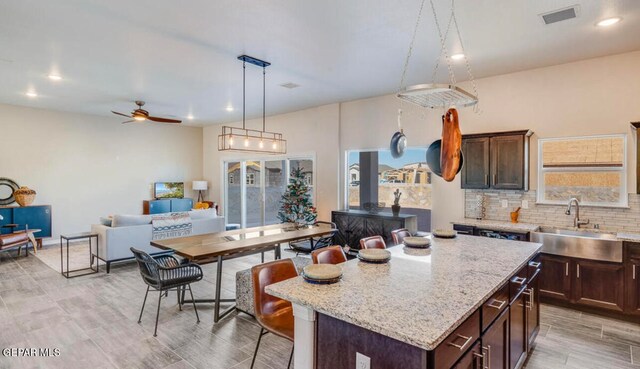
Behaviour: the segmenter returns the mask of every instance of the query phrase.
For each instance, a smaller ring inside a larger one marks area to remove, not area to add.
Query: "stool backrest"
[[[336,245],[334,246],[330,246],[315,250],[311,254],[312,260],[314,264],[337,264],[342,263],[347,261],[346,256],[341,246]]]
[[[254,297],[254,307],[256,319],[261,322],[264,317],[270,315],[277,314],[279,310],[292,307],[290,302],[268,294],[264,291],[266,286],[292,278],[297,277],[298,274],[292,259],[281,259],[270,262],[257,265],[251,268]]]
[[[411,234],[407,229],[403,228],[401,229],[393,230],[391,233],[393,240],[394,244],[397,245],[402,244],[405,237],[409,237],[412,235]]]
[[[382,237],[378,235],[379,236],[373,236],[361,239],[360,244],[362,249],[385,249],[386,245],[383,238]]]
[[[159,265],[150,255],[145,252],[132,247],[130,249],[132,253],[133,253],[138,265],[140,273],[145,283],[151,286],[159,286],[160,282],[159,269],[158,270]]]

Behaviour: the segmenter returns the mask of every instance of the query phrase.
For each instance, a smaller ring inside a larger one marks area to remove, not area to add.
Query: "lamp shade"
[[[207,190],[208,188],[208,182],[206,181],[193,181],[192,184],[192,189],[195,190],[201,191],[203,190]]]

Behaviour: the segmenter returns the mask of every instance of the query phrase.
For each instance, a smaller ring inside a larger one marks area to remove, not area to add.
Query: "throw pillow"
[[[131,226],[146,225],[151,223],[151,215],[114,215],[112,223],[112,227],[122,227]]]

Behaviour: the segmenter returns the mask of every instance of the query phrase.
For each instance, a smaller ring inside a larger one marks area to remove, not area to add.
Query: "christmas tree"
[[[280,208],[278,212],[278,219],[283,223],[294,223],[297,225],[304,225],[313,224],[317,217],[317,212],[312,202],[309,186],[306,184],[304,175],[300,168],[291,170],[289,183],[281,199]]]

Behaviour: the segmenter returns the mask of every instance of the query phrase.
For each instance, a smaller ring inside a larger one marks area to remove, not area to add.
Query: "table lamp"
[[[206,181],[193,181],[192,184],[192,189],[199,192],[198,198],[198,202],[202,202],[203,200],[202,191],[206,191],[208,188],[208,182]]]

